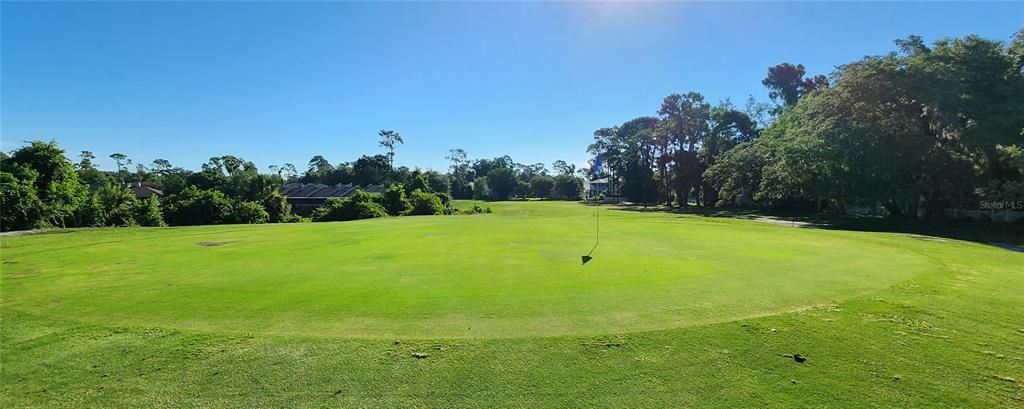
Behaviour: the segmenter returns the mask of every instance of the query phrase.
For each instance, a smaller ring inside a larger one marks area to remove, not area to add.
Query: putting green
[[[594,245],[594,209],[574,203],[494,203],[495,214],[445,217],[407,217],[337,223],[149,229],[105,229],[4,238],[2,306],[41,315],[86,322],[174,328],[204,331],[370,338],[520,337],[571,334],[600,334],[679,327],[787,312],[834,302],[885,288],[937,267],[935,260],[905,249],[906,236],[804,229],[745,221],[654,214],[602,208],[601,241],[587,266],[579,261]]]

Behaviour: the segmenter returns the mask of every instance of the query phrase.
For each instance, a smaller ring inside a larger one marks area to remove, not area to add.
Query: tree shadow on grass
[[[909,219],[896,219],[874,216],[863,216],[770,212],[746,209],[705,208],[698,207],[672,208],[667,206],[611,205],[609,210],[648,213],[667,213],[676,214],[681,217],[692,216],[715,218],[727,218],[757,221],[786,226],[835,230],[900,233],[917,235],[925,237],[941,238],[967,241],[996,246],[1007,250],[1024,252],[1024,223],[995,223],[949,220],[924,221]]]

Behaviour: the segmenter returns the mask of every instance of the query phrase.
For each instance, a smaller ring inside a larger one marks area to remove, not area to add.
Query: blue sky
[[[105,169],[114,168],[108,154],[121,151],[141,164],[163,157],[178,166],[196,168],[209,157],[233,153],[261,166],[291,162],[301,169],[317,153],[336,163],[378,152],[376,130],[397,129],[407,141],[397,151],[396,164],[444,170],[448,149],[462,147],[474,158],[508,154],[518,162],[587,161],[585,150],[595,129],[656,112],[662,98],[672,92],[701,91],[712,103],[727,97],[740,104],[749,94],[767,101],[767,91],[759,84],[768,66],[782,62],[803,63],[811,74],[830,72],[836,65],[893,50],[892,40],[916,33],[928,40],[971,33],[1005,41],[1024,25],[1024,3],[904,3],[900,4],[742,3],[202,3],[2,3],[0,134],[3,151],[11,150],[27,139],[56,139],[76,161],[79,150],[95,151]]]

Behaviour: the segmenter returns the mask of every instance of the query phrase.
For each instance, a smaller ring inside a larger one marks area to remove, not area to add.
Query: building
[[[152,196],[156,196],[159,201],[165,194],[160,190],[147,186],[143,185],[140,183],[134,183],[131,187],[136,198],[140,200],[145,200]]]
[[[323,205],[326,200],[330,198],[343,198],[351,196],[360,190],[373,193],[381,193],[385,191],[385,187],[381,185],[369,185],[365,187],[351,184],[339,184],[332,186],[321,184],[314,184],[292,183],[281,186],[280,193],[285,197],[287,202],[292,206],[293,213],[301,215],[309,215],[317,208]]]
[[[590,181],[584,179],[584,197],[587,199],[593,199],[599,197],[603,197],[606,199],[619,197],[619,185],[607,178],[603,178]]]

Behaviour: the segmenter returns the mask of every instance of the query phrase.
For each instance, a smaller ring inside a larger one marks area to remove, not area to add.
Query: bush
[[[177,226],[182,225],[197,225],[220,224],[227,222],[232,212],[232,201],[221,192],[216,190],[200,190],[194,186],[190,186],[177,194],[167,197],[164,202],[164,219],[168,224]]]
[[[148,199],[139,201],[136,206],[134,214],[135,221],[139,226],[155,227],[164,226],[165,224],[163,219],[159,202],[156,196],[150,196]]]
[[[441,202],[445,215],[449,215],[453,214],[457,211],[452,205],[452,199],[450,195],[446,193],[439,193],[435,192],[434,194],[438,197]]]
[[[411,199],[412,208],[409,210],[408,214],[413,215],[440,215],[445,213],[445,207],[442,203],[441,198],[437,195],[433,193],[427,192],[418,189],[412,192]]]
[[[19,180],[12,173],[2,172],[0,176],[0,230],[4,231],[15,230],[25,230],[43,227],[45,223],[43,216],[43,204],[37,195],[32,180]]]
[[[383,194],[383,206],[390,215],[395,216],[403,214],[408,211],[411,206],[409,201],[406,197],[404,184],[397,183],[391,185]]]
[[[409,189],[410,195],[414,190],[419,190],[427,192],[433,192],[432,187],[431,189],[429,178],[426,173],[420,173],[413,178],[410,184]]]
[[[132,190],[119,186],[109,184],[102,187],[93,193],[100,207],[102,216],[99,219],[100,225],[107,226],[132,226],[136,224],[134,216],[139,203]]]
[[[291,215],[291,205],[287,203],[286,199],[278,190],[274,189],[267,195],[262,200],[262,205],[268,215],[268,222],[275,223],[285,222]]]
[[[230,222],[238,224],[261,224],[266,223],[269,219],[269,215],[261,203],[253,201],[236,201],[232,207],[232,212],[230,218]]]
[[[359,191],[349,198],[332,198],[328,199],[323,206],[315,210],[312,216],[312,221],[316,222],[333,221],[343,221],[382,217],[386,217],[388,213],[381,203],[383,199],[382,195],[374,193],[368,193],[363,191]]]
[[[487,206],[481,206],[475,203],[473,206],[465,210],[459,210],[460,213],[469,215],[476,214],[492,213],[491,207]]]

